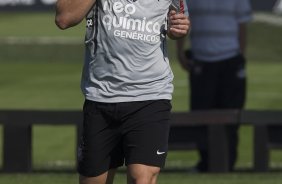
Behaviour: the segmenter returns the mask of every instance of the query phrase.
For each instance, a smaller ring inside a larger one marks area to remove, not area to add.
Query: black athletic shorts
[[[162,167],[164,166],[168,148],[169,125],[171,106],[170,100],[158,100],[133,102],[111,103],[103,103],[86,100],[83,109],[84,114],[82,138],[78,151],[78,171],[81,175],[89,177],[99,176],[101,174],[111,169],[124,165],[135,164],[142,164],[151,166]]]

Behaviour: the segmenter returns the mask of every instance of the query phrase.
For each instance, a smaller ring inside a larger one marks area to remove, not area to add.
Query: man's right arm
[[[61,29],[66,29],[70,27],[74,26],[80,23],[84,18],[96,1],[97,0],[82,0],[84,1],[78,0],[58,0],[56,4],[56,11],[55,22],[57,26]]]

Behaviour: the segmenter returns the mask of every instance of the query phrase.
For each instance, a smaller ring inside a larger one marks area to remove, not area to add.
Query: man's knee
[[[94,177],[87,177],[80,175],[79,178],[79,184],[112,184],[113,182],[114,177],[116,170],[117,169],[113,169],[111,170],[110,170],[98,176]]]
[[[128,183],[131,184],[155,184],[157,180],[158,175],[160,171],[160,168],[158,167],[142,165],[143,164],[133,164],[128,166]]]

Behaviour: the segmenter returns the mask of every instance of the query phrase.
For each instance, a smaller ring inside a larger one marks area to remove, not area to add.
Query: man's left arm
[[[183,37],[187,35],[190,29],[190,21],[188,17],[185,14],[181,13],[176,13],[176,11],[175,10],[171,10],[168,17],[169,19],[169,25],[167,34],[170,38],[175,40]]]
[[[238,30],[239,34],[238,38],[239,40],[240,50],[243,56],[245,56],[246,52],[247,40],[247,23],[239,23],[239,32]]]

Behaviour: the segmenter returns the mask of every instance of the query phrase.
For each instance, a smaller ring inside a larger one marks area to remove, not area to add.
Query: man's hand
[[[181,38],[188,34],[189,30],[190,30],[190,22],[189,18],[185,15],[181,13],[176,13],[176,11],[175,10],[171,10],[169,13],[168,18],[169,20],[168,35],[171,39],[176,39]]]

